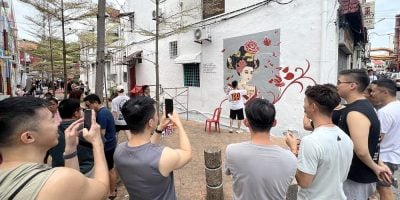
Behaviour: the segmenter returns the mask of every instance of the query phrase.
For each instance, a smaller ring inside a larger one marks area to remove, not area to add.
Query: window
[[[199,64],[197,63],[193,63],[189,64],[185,64],[183,65],[184,69],[184,86],[195,87],[200,87],[200,75]]]
[[[127,72],[123,72],[123,82],[127,82],[128,77]]]
[[[178,50],[177,41],[173,41],[169,43],[169,50],[170,58],[176,58],[178,54]]]
[[[129,21],[131,29],[132,32],[134,29],[134,15],[132,14],[133,15],[129,15]]]

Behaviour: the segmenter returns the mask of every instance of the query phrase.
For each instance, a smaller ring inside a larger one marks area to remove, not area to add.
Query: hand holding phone
[[[165,99],[165,108],[166,118],[169,118],[168,114],[171,114],[172,116],[173,112],[173,100],[171,99]]]
[[[90,109],[85,109],[84,112],[84,128],[87,128],[89,130],[91,126],[92,116],[92,110]]]

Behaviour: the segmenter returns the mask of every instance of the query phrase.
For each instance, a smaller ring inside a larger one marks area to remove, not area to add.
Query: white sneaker
[[[236,130],[236,133],[241,134],[239,133],[244,133],[240,130]]]
[[[233,133],[233,130],[231,129],[230,128],[229,133]]]

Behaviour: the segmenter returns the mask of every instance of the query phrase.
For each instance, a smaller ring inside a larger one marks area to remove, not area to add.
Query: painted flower
[[[286,84],[283,82],[282,83],[282,79],[279,75],[275,75],[275,78],[270,79],[268,82],[275,85],[277,87],[282,87]]]
[[[256,42],[252,40],[248,40],[250,41],[246,41],[246,44],[245,42],[244,47],[245,51],[253,54],[257,53],[259,50],[259,48],[257,42]]]
[[[269,39],[266,35],[263,41],[263,44],[267,47],[271,45],[271,41],[272,43],[271,39]]]
[[[294,78],[294,74],[290,72],[288,73],[287,73],[285,77],[283,78],[287,80],[292,80]]]

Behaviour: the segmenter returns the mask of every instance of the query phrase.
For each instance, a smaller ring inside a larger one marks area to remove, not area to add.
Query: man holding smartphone
[[[102,104],[99,97],[95,94],[90,94],[84,98],[85,104],[87,108],[92,109],[96,112],[96,122],[101,126],[101,132],[105,139],[104,144],[104,148],[107,164],[109,170],[110,182],[110,193],[109,198],[115,198],[117,191],[117,187],[116,183],[117,175],[114,168],[113,156],[116,146],[117,142],[115,128],[115,124],[114,119],[111,112]]]
[[[144,96],[138,96],[127,101],[122,108],[122,113],[131,133],[131,137],[129,141],[119,144],[116,149],[114,156],[115,165],[119,175],[125,186],[130,196],[130,199],[161,199],[176,200],[173,171],[183,167],[191,160],[191,146],[189,140],[181,122],[179,115],[175,112],[169,114],[167,118],[163,115],[158,126],[159,118],[156,111],[156,103],[152,98]],[[170,121],[177,127],[179,136],[179,148],[174,149],[159,144],[162,131]]]
[[[65,130],[65,147],[63,156],[65,160],[65,167],[61,167],[51,168],[47,165],[43,164],[43,159],[48,149],[56,145],[58,140],[57,128],[59,124],[47,107],[47,102],[42,99],[27,96],[23,97],[13,97],[0,101],[0,150],[3,160],[0,166],[0,199],[9,199],[40,200],[54,199],[73,200],[100,199],[106,199],[108,191],[109,182],[103,144],[101,139],[100,128],[95,121],[95,112],[92,113],[92,125],[90,130],[83,129],[83,137],[92,144],[93,148],[94,164],[94,171],[93,178],[88,178],[79,172],[79,167],[77,155],[78,135],[78,129],[82,124],[83,120],[81,119],[74,122]]]

